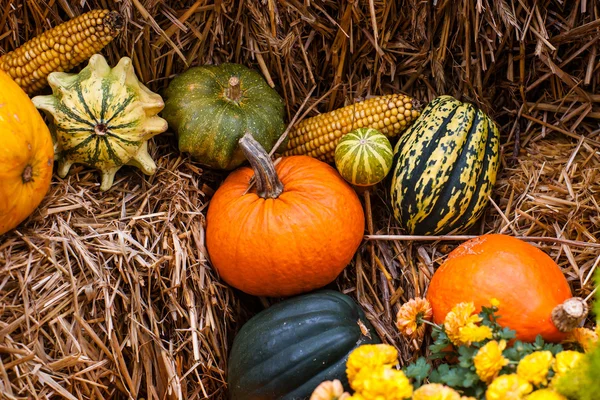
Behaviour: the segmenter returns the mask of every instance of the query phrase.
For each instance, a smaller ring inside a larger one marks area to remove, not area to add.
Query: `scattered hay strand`
[[[212,0],[50,1],[0,0],[0,55],[15,48],[37,34],[96,7],[120,10],[126,21],[124,33],[103,51],[112,65],[122,56],[131,56],[137,75],[155,91],[162,91],[174,75],[195,64],[237,62],[259,69],[286,101],[288,122],[299,112],[313,115],[374,95],[402,91],[425,102],[442,93],[478,104],[499,123],[502,133],[502,168],[489,211],[471,235],[499,231],[526,238],[547,252],[562,267],[576,295],[587,297],[593,292],[592,272],[600,265],[598,253],[600,234],[600,117],[598,42],[600,35],[600,5],[592,1],[523,0],[440,1],[266,1]],[[138,398],[225,398],[226,356],[234,333],[248,317],[269,302],[240,294],[221,283],[211,269],[204,246],[204,214],[209,198],[225,174],[207,170],[177,152],[175,137],[167,133],[151,141],[151,151],[160,168],[155,176],[145,177],[131,167],[119,171],[115,187],[106,193],[99,192],[96,172],[77,166],[65,180],[56,178],[41,207],[19,229],[0,237],[0,392],[8,398],[62,397],[79,399]],[[404,236],[392,219],[385,182],[368,193],[373,232],[334,286],[356,298],[383,339],[399,347],[404,363],[423,353],[426,343],[416,347],[400,337],[393,323],[399,305],[412,297],[424,295],[433,272],[460,238],[438,238],[434,241]]]

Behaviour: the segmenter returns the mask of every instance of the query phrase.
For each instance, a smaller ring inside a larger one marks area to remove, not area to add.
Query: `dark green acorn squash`
[[[361,344],[380,343],[380,339],[360,308],[351,298],[341,293],[329,290],[322,290],[287,299],[270,307],[254,316],[243,326],[234,340],[228,363],[228,386],[231,400],[282,400],[307,399],[319,384],[325,380],[340,379],[348,391],[348,385],[345,370],[345,364],[351,351]],[[363,335],[358,320],[368,329],[368,336]]]
[[[484,113],[471,104],[461,102],[450,96],[440,96],[427,105],[418,119],[405,133],[396,145],[391,188],[391,200],[396,220],[411,234],[430,235],[453,233],[463,233],[477,221],[484,211],[495,183],[499,165],[499,131],[494,122]]]
[[[209,65],[191,68],[174,78],[165,92],[165,108],[162,114],[178,137],[180,151],[188,153],[197,161],[212,168],[227,170],[235,169],[246,160],[237,142],[248,130],[266,151],[270,151],[285,129],[284,116],[284,102],[277,92],[269,86],[258,72],[238,64],[223,64],[218,66]]]

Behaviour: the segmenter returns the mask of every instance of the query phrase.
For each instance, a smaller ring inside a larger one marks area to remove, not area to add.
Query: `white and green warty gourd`
[[[112,186],[116,172],[124,165],[131,165],[141,169],[146,175],[152,175],[156,170],[156,165],[148,153],[148,139],[167,130],[167,122],[156,115],[165,107],[161,96],[151,91],[139,81],[135,74],[130,58],[123,57],[114,68],[110,67],[102,55],[96,54],[90,58],[88,66],[77,74],[56,72],[49,75],[48,81],[53,91],[52,95],[34,97],[32,100],[36,107],[48,113],[53,119],[52,133],[54,137],[56,157],[59,161],[58,176],[65,177],[73,164],[78,163],[100,170],[102,174],[101,191],[107,190]]]

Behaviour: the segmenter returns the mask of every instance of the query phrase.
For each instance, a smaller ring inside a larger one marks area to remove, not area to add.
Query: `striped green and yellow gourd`
[[[114,68],[110,67],[103,56],[96,54],[90,58],[89,65],[77,74],[54,72],[49,75],[48,81],[53,91],[53,95],[43,96],[36,96],[32,100],[36,107],[45,111],[53,120],[53,132],[56,156],[59,162],[58,174],[62,177],[66,176],[72,164],[79,163],[100,170],[102,174],[101,190],[107,190],[112,186],[116,172],[124,165],[132,165],[139,168],[146,174],[151,175],[156,171],[156,165],[147,151],[147,140],[167,129],[167,122],[156,115],[164,108],[164,103],[160,95],[152,92],[137,79],[130,59],[124,56]]]
[[[427,105],[418,119],[401,138],[394,151],[394,165],[391,188],[391,199],[395,217],[405,230],[412,234],[423,235],[432,235],[452,233],[463,233],[476,223],[485,210],[495,182],[499,166],[499,132],[495,123],[484,113],[473,105],[461,102],[450,96],[440,96]]]
[[[392,167],[393,153],[391,144],[387,137],[377,130],[372,128],[359,128],[347,134],[340,139],[335,151],[335,164],[342,177],[347,181],[357,186],[368,186],[376,184],[384,179]]]

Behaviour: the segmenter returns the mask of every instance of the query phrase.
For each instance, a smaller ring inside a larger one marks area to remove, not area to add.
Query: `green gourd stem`
[[[257,193],[261,198],[270,199],[275,199],[283,192],[284,188],[283,184],[277,175],[275,167],[268,154],[249,132],[246,132],[243,137],[239,140],[239,144],[243,152],[254,170],[255,181],[257,189]]]
[[[230,100],[237,103],[240,100],[241,96],[240,80],[237,76],[233,76],[229,79],[228,83],[229,85],[226,91],[226,97]]]

